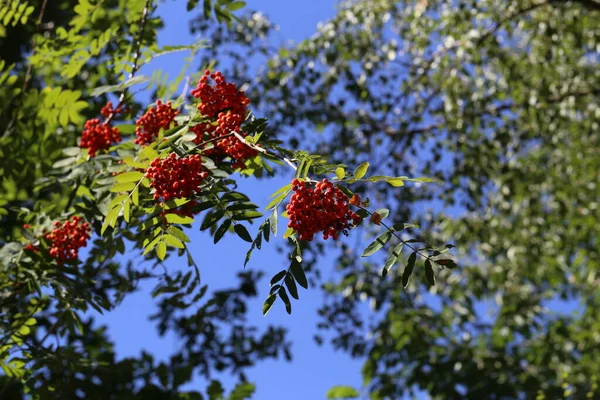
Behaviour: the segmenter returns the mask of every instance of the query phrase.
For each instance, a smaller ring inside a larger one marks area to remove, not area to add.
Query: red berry
[[[156,105],[150,109],[136,121],[136,135],[135,144],[146,145],[152,142],[157,136],[161,128],[164,129],[168,129],[172,122],[176,127],[177,123],[174,118],[181,112],[172,108],[171,102],[163,103],[159,100],[158,100]]]
[[[201,100],[198,108],[204,116],[216,120],[217,124],[201,123],[194,126],[190,129],[197,137],[194,143],[199,144],[206,140],[216,139],[223,136],[223,140],[214,140],[212,148],[206,150],[206,154],[217,161],[223,161],[226,157],[231,160],[233,168],[245,168],[245,160],[256,156],[258,152],[238,139],[232,132],[244,137],[246,136],[240,128],[246,117],[246,110],[249,100],[242,91],[238,90],[236,85],[232,83],[227,83],[222,74],[218,71],[212,74],[207,70],[200,80],[197,87],[190,93]],[[214,80],[214,86],[209,84],[209,79]]]
[[[325,179],[317,184],[314,190],[295,178],[292,182],[292,188],[295,193],[291,197],[290,202],[286,207],[290,220],[288,226],[297,231],[301,240],[312,240],[316,233],[323,232],[323,239],[332,238],[337,241],[340,232],[346,234],[361,218],[349,209],[348,197],[339,189]]]
[[[157,158],[152,161],[151,165],[146,172],[146,176],[151,176],[152,180],[150,186],[155,190],[154,197],[157,200],[162,198],[166,201],[172,198],[188,198],[192,196],[193,192],[197,191],[208,174],[203,170],[201,157],[198,155],[193,155],[183,158],[177,158],[174,152],[168,157],[163,159]]]
[[[56,221],[52,224],[56,227],[50,232],[43,235],[50,243],[50,257],[58,259],[59,264],[65,261],[71,261],[77,259],[79,247],[85,247],[90,236],[90,225],[86,222],[82,222],[82,218],[78,216],[74,216],[63,223]]]
[[[86,122],[81,136],[80,147],[88,149],[88,154],[94,158],[98,150],[109,148],[113,142],[121,142],[121,135],[117,128],[112,127],[108,124],[103,123],[98,119],[91,119]]]
[[[106,104],[100,111],[101,114],[104,118],[108,118],[112,115],[114,115],[118,114],[122,112],[122,107],[120,106],[115,109],[114,110],[113,105],[110,101],[106,103]]]

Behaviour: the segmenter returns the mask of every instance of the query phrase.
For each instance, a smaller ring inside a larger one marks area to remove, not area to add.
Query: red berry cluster
[[[50,241],[50,256],[58,260],[59,262],[70,261],[77,259],[79,247],[85,247],[90,236],[90,225],[86,222],[82,222],[82,218],[78,216],[74,216],[69,220],[61,224],[57,221],[54,222],[54,228],[51,232],[44,235],[46,239]]]
[[[150,166],[147,170],[145,176],[151,180],[151,187],[155,190],[154,197],[155,200],[163,199],[167,201],[173,198],[186,198],[191,197],[193,191],[197,191],[199,187],[209,174],[203,169],[200,155],[193,155],[183,158],[178,158],[175,153],[171,153],[169,157],[163,159],[157,158],[153,160]]]
[[[228,156],[232,161],[232,167],[237,168],[245,167],[244,161],[257,155],[257,151],[244,143],[231,133],[235,132],[244,138],[245,135],[240,128],[246,117],[246,110],[249,100],[242,91],[238,90],[235,84],[227,82],[220,72],[211,73],[207,70],[200,80],[197,87],[190,92],[194,97],[199,98],[201,102],[198,107],[202,114],[211,119],[216,119],[217,124],[205,123],[199,124],[189,129],[197,135],[195,143],[199,144],[204,141],[223,137],[223,139],[213,141],[214,146],[205,153],[219,162]],[[209,79],[213,80],[215,84],[211,86]]]
[[[172,122],[176,127],[177,123],[173,120],[181,112],[172,108],[171,102],[163,103],[159,100],[158,100],[156,105],[150,109],[136,121],[136,137],[135,142],[136,144],[145,145],[151,143],[157,136],[161,128],[162,129],[168,129]]]
[[[98,150],[109,148],[112,143],[116,143],[121,141],[121,135],[117,128],[113,127],[106,123],[102,123],[99,119],[90,119],[85,123],[80,142],[80,148],[88,148],[88,154],[94,158]]]
[[[360,221],[360,217],[349,209],[348,197],[339,189],[326,179],[321,182],[317,183],[314,190],[304,182],[294,179],[292,183],[292,189],[295,193],[291,197],[290,202],[286,207],[290,221],[287,226],[298,232],[300,239],[311,241],[316,233],[322,231],[324,239],[332,238],[336,240],[341,232],[347,235],[347,231]]]
[[[227,83],[220,71],[211,74],[210,70],[206,70],[204,75],[200,79],[196,88],[190,92],[193,96],[202,100],[198,107],[202,114],[212,119],[216,118],[221,112],[228,110],[235,114],[245,115],[247,105],[249,104],[249,100],[245,95],[243,91],[239,91],[234,83]],[[209,78],[215,82],[214,87],[209,84]]]
[[[104,118],[108,118],[112,115],[120,114],[123,110],[123,106],[119,106],[115,109],[114,107],[113,109],[113,103],[109,101],[110,102],[107,102],[105,106],[101,108],[100,113]]]

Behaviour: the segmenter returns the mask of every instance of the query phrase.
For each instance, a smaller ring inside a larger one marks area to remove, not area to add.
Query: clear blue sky
[[[288,400],[324,399],[326,391],[333,385],[344,384],[359,387],[362,380],[360,374],[361,362],[350,358],[347,354],[333,351],[330,345],[317,346],[312,337],[316,333],[317,309],[322,301],[322,294],[318,289],[300,290],[300,301],[293,301],[293,314],[288,316],[279,302],[266,318],[261,315],[262,301],[267,297],[269,277],[287,266],[284,255],[276,253],[273,239],[271,245],[263,246],[263,250],[254,252],[250,266],[266,271],[265,277],[259,284],[260,294],[256,301],[250,303],[249,317],[251,322],[261,328],[270,323],[286,327],[289,331],[288,339],[292,341],[293,362],[289,363],[282,359],[260,363],[248,373],[248,379],[257,384],[257,391],[253,399],[280,399],[283,395]],[[99,317],[99,322],[108,325],[108,333],[115,342],[117,353],[121,356],[138,356],[141,350],[149,351],[158,359],[167,359],[178,344],[174,336],[159,337],[154,326],[147,318],[155,309],[150,295],[151,285],[143,286],[140,291],[130,296],[116,310]],[[234,285],[236,273],[243,269],[243,262],[248,245],[234,236],[227,236],[215,246],[209,236],[199,232],[197,227],[189,232],[192,242],[192,251],[201,268],[203,282],[213,290]],[[248,8],[259,10],[280,26],[280,38],[298,41],[310,36],[315,32],[317,23],[334,15],[335,0],[282,1],[278,0],[248,0]],[[164,45],[188,44],[195,40],[188,31],[185,1],[168,1],[160,4],[159,11],[167,25],[159,35],[159,44]],[[263,210],[268,201],[268,195],[291,180],[291,175],[268,180],[245,179],[240,182],[240,191],[247,193]],[[143,74],[150,75],[153,68],[159,68],[173,77],[179,72],[184,55],[160,58],[148,68],[142,70]],[[324,259],[319,265],[325,277],[332,268],[331,260]],[[185,386],[190,389],[203,389],[207,383],[197,378],[192,384]],[[168,268],[176,269],[186,262],[172,259],[167,264]],[[230,388],[231,378],[217,375]],[[283,231],[283,221],[279,230]],[[281,237],[274,239],[282,241]]]

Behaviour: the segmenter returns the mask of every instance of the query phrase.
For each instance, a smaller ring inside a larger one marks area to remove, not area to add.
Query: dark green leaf
[[[246,241],[251,243],[253,240],[246,227],[241,224],[237,224],[234,226],[234,230],[240,238]]]
[[[390,231],[386,231],[373,241],[363,252],[362,257],[366,257],[371,255],[380,249],[389,241],[392,236],[391,232]]]
[[[251,383],[245,382],[237,384],[229,396],[228,400],[243,400],[250,399],[252,395],[255,391],[255,385]]]
[[[286,270],[282,270],[272,277],[270,284],[271,286],[275,284],[281,280],[286,274]]]
[[[425,261],[425,273],[427,281],[431,287],[435,285],[435,275],[434,273],[432,264],[429,258],[428,257]]]
[[[219,220],[223,217],[224,213],[222,210],[218,210],[211,213],[207,214],[202,224],[201,225],[200,230],[205,230],[211,227],[212,226]]]
[[[290,315],[292,310],[291,302],[287,294],[285,287],[281,287],[278,293],[279,296],[284,303],[285,304],[286,312]]]
[[[304,271],[302,265],[298,262],[294,260],[292,260],[290,269],[297,283],[301,286],[306,289],[308,289],[308,282]]]
[[[416,260],[417,253],[413,252],[409,257],[402,277],[402,284],[405,289],[407,287],[411,276],[413,272]]]
[[[299,299],[297,287],[294,278],[290,273],[286,274],[285,279],[284,281],[286,285],[291,296],[295,298],[295,299]]]
[[[277,296],[276,294],[270,294],[265,301],[263,305],[262,312],[265,317],[272,307]]]
[[[219,241],[227,231],[233,222],[229,219],[226,219],[219,227],[215,232],[214,241],[215,244],[219,242]]]
[[[401,254],[404,244],[400,243],[391,251],[386,260],[382,272],[382,277],[388,276],[387,275],[392,266],[396,263],[398,259]]]
[[[447,268],[452,269],[456,268],[457,266],[456,262],[454,260],[448,259],[442,259],[438,260],[434,260],[435,263]]]

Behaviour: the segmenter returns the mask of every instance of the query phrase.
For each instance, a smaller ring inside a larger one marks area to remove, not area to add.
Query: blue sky
[[[362,363],[341,352],[335,352],[328,344],[318,347],[312,338],[316,332],[317,310],[323,298],[319,289],[300,290],[300,301],[293,301],[293,314],[288,316],[279,301],[266,318],[261,313],[262,302],[267,297],[269,277],[287,267],[285,256],[274,251],[278,237],[260,251],[255,251],[249,266],[266,271],[265,277],[259,284],[260,294],[256,301],[250,302],[249,319],[260,328],[268,324],[281,325],[288,329],[288,339],[292,341],[293,362],[289,363],[283,360],[266,361],[249,371],[248,379],[258,385],[254,399],[277,399],[284,395],[287,400],[322,399],[330,387],[337,384],[360,386],[361,379],[360,370]],[[108,333],[115,342],[117,353],[122,357],[139,355],[141,350],[150,351],[158,360],[165,359],[178,347],[177,337],[172,336],[158,337],[154,324],[147,319],[155,309],[150,294],[153,285],[144,285],[140,291],[128,297],[117,309],[100,317],[98,322],[108,325]],[[192,253],[200,265],[203,282],[213,290],[234,285],[236,274],[243,269],[243,262],[248,245],[233,235],[227,236],[215,246],[208,234],[200,233],[197,226],[188,233],[192,240]],[[247,7],[267,14],[280,28],[280,39],[299,41],[310,36],[315,32],[317,23],[334,15],[335,0],[288,1],[266,0],[250,0]],[[188,33],[187,20],[189,15],[185,10],[185,1],[168,1],[160,4],[159,12],[165,20],[166,26],[159,35],[159,45],[191,44],[196,39]],[[290,181],[291,174],[267,180],[242,179],[239,190],[249,195],[263,210],[270,194]],[[182,64],[185,54],[159,58],[152,64],[142,69],[141,73],[151,75],[152,69],[159,68],[173,77],[177,75]],[[332,259],[324,259],[318,264],[325,277],[332,268]],[[198,379],[186,386],[190,389],[203,389],[207,383]],[[175,269],[186,263],[171,259],[167,264],[168,268]],[[231,387],[231,378],[217,375],[227,386]]]

